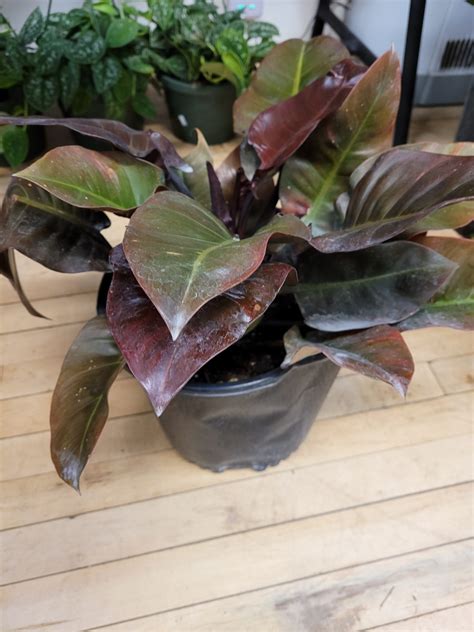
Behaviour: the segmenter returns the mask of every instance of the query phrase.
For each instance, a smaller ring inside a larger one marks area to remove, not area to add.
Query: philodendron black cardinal
[[[2,124],[62,125],[88,136],[109,140],[117,150],[100,153],[77,146],[57,147],[13,177],[5,197],[1,219],[2,272],[13,282],[28,309],[34,311],[21,290],[12,255],[15,249],[51,269],[71,273],[87,271],[113,272],[105,316],[95,316],[85,325],[66,356],[51,403],[52,457],[60,476],[74,488],[105,424],[108,411],[107,396],[110,386],[125,364],[144,387],[158,416],[177,393],[210,360],[265,324],[264,313],[280,293],[294,297],[301,317],[284,336],[288,365],[302,347],[324,354],[335,363],[389,383],[404,395],[413,373],[413,360],[400,332],[427,326],[473,327],[472,287],[473,243],[463,238],[436,236],[435,231],[463,226],[473,218],[474,178],[473,144],[424,144],[390,147],[399,98],[400,66],[394,51],[389,51],[368,68],[355,62],[339,42],[323,35],[308,42],[292,39],[277,46],[264,60],[235,107],[235,129],[245,136],[240,146],[216,168],[203,137],[188,157],[180,158],[169,141],[157,132],[136,132],[119,123],[104,120],[2,119]],[[130,218],[122,244],[112,249],[100,233],[110,222],[104,211]]]

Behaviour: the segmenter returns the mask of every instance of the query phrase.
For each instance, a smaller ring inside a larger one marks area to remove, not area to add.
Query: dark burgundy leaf
[[[123,254],[123,249],[119,246],[113,250],[112,259],[114,274],[107,302],[107,315],[112,333],[126,360],[130,369],[146,390],[156,412],[159,416],[174,396],[205,363],[241,338],[255,321],[260,318],[273,300],[293,268],[285,264],[264,264],[248,279],[225,294],[214,299],[201,308],[188,323],[174,342],[165,323],[134,277]]]
[[[414,313],[427,302],[453,272],[457,264],[430,249],[412,242],[398,241],[371,247],[361,252],[334,255],[322,254],[310,249],[303,255],[298,271],[301,280],[295,290],[295,295],[306,322],[309,326],[325,331],[339,331],[364,328],[380,324],[394,323]]]
[[[287,353],[283,366],[290,365],[295,355],[302,350],[317,353],[321,352],[336,364],[375,379],[381,380],[393,386],[396,391],[405,396],[414,372],[414,362],[409,350],[400,333],[393,327],[383,325],[357,332],[324,339],[311,331],[304,339],[296,326],[290,329],[284,337],[285,346]]]
[[[0,217],[0,249],[14,248],[35,261],[53,270],[71,273],[87,271],[108,271],[110,246],[100,231],[110,225],[109,219],[103,212],[76,208],[54,197],[47,191],[31,183],[13,177],[5,194]]]
[[[451,327],[459,329],[474,329],[474,293],[473,289],[474,273],[474,241],[467,239],[429,236],[416,238],[418,243],[433,250],[457,264],[458,268],[445,284],[435,293],[431,299],[422,309],[406,320],[399,323],[398,328],[402,331],[432,326]]]
[[[207,302],[243,281],[256,271],[263,261],[269,240],[277,234],[310,240],[310,229],[294,216],[276,216],[266,225],[249,238],[241,239],[232,235],[221,221],[194,200],[177,192],[164,191],[157,194],[134,213],[126,230],[123,244],[126,256],[137,279],[167,324],[175,340],[192,316]]]
[[[6,250],[0,251],[0,274],[8,279],[17,293],[20,300],[29,313],[33,316],[44,318],[48,318],[43,315],[34,308],[25,294],[21,285],[15,260],[13,248]]]
[[[206,163],[208,177],[210,194],[211,209],[216,216],[225,224],[227,228],[233,232],[235,232],[235,226],[229,211],[228,205],[224,197],[223,191],[216,173],[211,163],[209,162]]]
[[[303,143],[313,131],[322,119],[337,110],[347,96],[350,90],[365,71],[365,66],[360,66],[349,60],[344,60],[335,66],[327,76],[316,80],[294,96],[271,107],[260,113],[250,126],[248,134],[248,142],[255,149],[260,161],[259,169],[264,170],[281,166]]]
[[[172,143],[160,133],[150,130],[136,130],[129,127],[122,122],[105,119],[29,117],[18,117],[0,116],[0,125],[28,125],[51,126],[62,126],[85,135],[106,140],[121,150],[136,157],[145,158],[156,149],[160,155],[166,167],[173,167],[189,172],[189,167],[177,153]]]
[[[105,317],[97,316],[87,323],[74,341],[65,358],[53,395],[50,420],[51,430],[51,453],[53,462],[60,477],[79,492],[79,478],[102,431],[108,415],[108,405],[107,398],[109,389],[124,365],[124,361],[120,352],[117,348],[107,325]]]
[[[357,182],[351,194],[344,223],[344,228],[340,231],[327,233],[313,239],[313,246],[322,252],[345,252],[359,250],[392,238],[430,214],[446,206],[474,198],[474,158],[466,156],[436,154],[395,148],[382,154],[365,173],[365,162],[359,168],[359,172],[364,174]]]

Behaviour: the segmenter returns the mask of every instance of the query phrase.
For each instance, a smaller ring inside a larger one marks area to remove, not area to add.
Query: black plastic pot
[[[227,81],[216,85],[202,82],[187,83],[165,75],[160,77],[164,90],[170,118],[172,131],[179,138],[190,143],[196,143],[194,128],[199,128],[210,145],[226,142],[234,136],[232,110],[236,95],[235,87]]]
[[[258,470],[277,464],[296,450],[308,433],[340,369],[321,354],[305,359],[286,369],[280,368],[255,378],[237,382],[217,384],[188,383],[169,405],[161,417],[160,422],[173,447],[186,459],[203,467],[218,472],[228,469],[249,467]],[[98,313],[104,313],[107,294],[112,275],[106,274],[99,289],[97,308]]]

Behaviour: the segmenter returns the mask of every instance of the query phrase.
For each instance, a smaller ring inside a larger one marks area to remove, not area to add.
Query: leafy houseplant
[[[473,327],[474,315],[471,287],[474,243],[466,239],[426,235],[428,231],[464,226],[473,217],[474,167],[473,144],[389,146],[399,98],[399,65],[395,53],[387,52],[368,69],[354,62],[340,42],[323,36],[307,42],[292,39],[276,47],[265,60],[235,107],[236,124],[246,133],[242,144],[216,170],[202,135],[194,151],[182,161],[168,141],[157,133],[135,131],[112,121],[65,120],[61,123],[79,132],[111,141],[119,151],[102,154],[79,147],[58,148],[14,176],[5,197],[1,219],[1,270],[21,292],[13,258],[14,248],[51,269],[66,272],[113,271],[104,314],[87,322],[66,356],[53,397],[51,413],[51,446],[53,460],[60,476],[74,488],[107,419],[107,392],[125,364],[143,386],[172,443],[189,459],[216,470],[239,466],[265,467],[288,455],[305,436],[340,365],[387,382],[404,395],[414,371],[413,360],[401,334],[406,330],[429,326]],[[109,223],[104,210],[130,218],[122,244],[111,250],[99,231]],[[56,120],[3,118],[0,122],[39,125],[59,124]],[[300,350],[316,355],[298,361]]]
[[[242,19],[242,10],[220,12],[213,0],[198,0],[191,5],[183,0],[148,0],[148,16],[154,26],[150,32],[150,61],[155,67],[165,92],[174,132],[181,138],[190,142],[194,142],[194,128],[199,128],[211,144],[229,140],[232,136],[232,106],[235,99],[249,84],[252,72],[274,45],[273,39],[279,32],[273,24]]]
[[[154,68],[143,59],[147,48],[148,27],[139,22],[140,13],[134,8],[124,3],[117,4],[111,0],[93,3],[89,0],[85,0],[83,7],[64,13],[50,13],[44,16],[38,7],[33,10],[18,33],[14,31],[4,15],[0,13],[0,88],[4,93],[2,111],[21,116],[46,112],[57,104],[66,116],[101,116],[125,121],[135,127],[143,126],[143,118],[154,117],[154,107],[145,94]],[[22,127],[9,127],[2,134],[3,153],[10,164],[15,167],[28,157],[29,141],[26,129]]]

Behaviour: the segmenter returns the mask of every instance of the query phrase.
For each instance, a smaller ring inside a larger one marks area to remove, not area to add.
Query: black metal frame
[[[400,105],[395,128],[394,139],[394,145],[402,144],[407,142],[414,96],[418,62],[426,0],[411,0],[405,46],[404,62],[402,72],[402,83]],[[312,35],[316,36],[322,34],[325,24],[327,24],[336,32],[351,54],[358,56],[365,64],[370,65],[375,61],[376,57],[368,47],[333,13],[330,6],[332,0],[320,0],[314,23]]]

